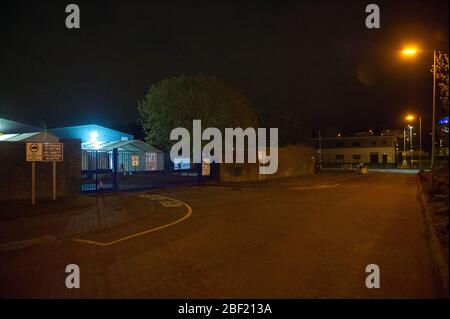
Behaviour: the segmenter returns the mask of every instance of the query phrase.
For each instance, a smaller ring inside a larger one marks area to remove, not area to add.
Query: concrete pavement
[[[165,190],[162,195],[177,199],[192,208],[192,215],[178,224],[105,247],[76,242],[70,237],[55,245],[0,254],[0,297],[65,297],[224,298],[426,298],[441,297],[442,293],[429,249],[414,175],[405,174],[371,173],[367,175],[333,173],[314,177],[269,182],[260,188],[242,187],[194,187]],[[135,234],[155,227],[155,221],[149,218],[83,234],[86,239],[109,240]],[[65,286],[65,266],[70,263],[79,264],[81,272],[81,288],[68,290]],[[365,285],[365,269],[368,264],[378,264],[381,272],[381,289],[368,289]],[[178,214],[175,219],[186,213],[186,207],[161,207],[162,214]]]

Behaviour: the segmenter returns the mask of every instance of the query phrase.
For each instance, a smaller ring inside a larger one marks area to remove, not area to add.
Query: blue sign
[[[438,121],[438,123],[442,125],[447,124],[448,124],[449,118],[447,115],[446,117],[445,117]]]

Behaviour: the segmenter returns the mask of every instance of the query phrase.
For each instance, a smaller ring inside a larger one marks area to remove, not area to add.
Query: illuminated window
[[[190,167],[190,159],[188,158],[175,158],[173,162],[174,162],[174,169],[176,170],[185,169],[189,169]]]
[[[146,152],[145,155],[145,169],[148,170],[156,170],[157,168],[157,153],[151,152]]]

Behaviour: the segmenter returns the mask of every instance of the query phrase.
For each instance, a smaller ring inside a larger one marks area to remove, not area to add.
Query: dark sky
[[[48,127],[92,123],[109,125],[129,123],[137,118],[136,102],[143,98],[151,84],[173,75],[202,73],[216,75],[246,94],[260,112],[271,111],[288,112],[314,129],[331,126],[349,131],[365,128],[402,127],[401,116],[407,110],[423,113],[424,123],[430,123],[432,80],[430,69],[432,55],[424,53],[411,61],[401,59],[397,51],[406,43],[417,43],[420,48],[448,50],[448,1],[335,1],[93,1],[71,1],[81,8],[81,30],[70,30],[65,27],[65,7],[70,1],[0,1],[0,116],[37,125],[45,122]],[[377,3],[381,10],[381,29],[366,29],[365,24],[365,6],[369,3]]]

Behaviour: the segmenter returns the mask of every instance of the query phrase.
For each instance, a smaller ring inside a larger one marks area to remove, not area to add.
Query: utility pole
[[[431,176],[433,177],[434,160],[435,152],[435,105],[436,93],[435,95],[436,87],[436,50],[433,50],[433,101],[432,122],[432,138],[431,159],[431,163],[430,167],[431,171]]]
[[[404,145],[403,152],[403,158],[402,165],[405,166],[407,165],[406,160],[406,128],[404,128],[403,138],[404,140],[403,147]]]
[[[321,139],[321,134],[320,129],[318,133],[319,135],[319,166],[321,170],[322,168],[322,154]]]
[[[413,166],[413,126],[411,125],[409,125],[410,135],[410,163],[412,169]]]
[[[419,118],[419,157],[419,165],[421,169],[422,167],[422,119],[420,115]]]

